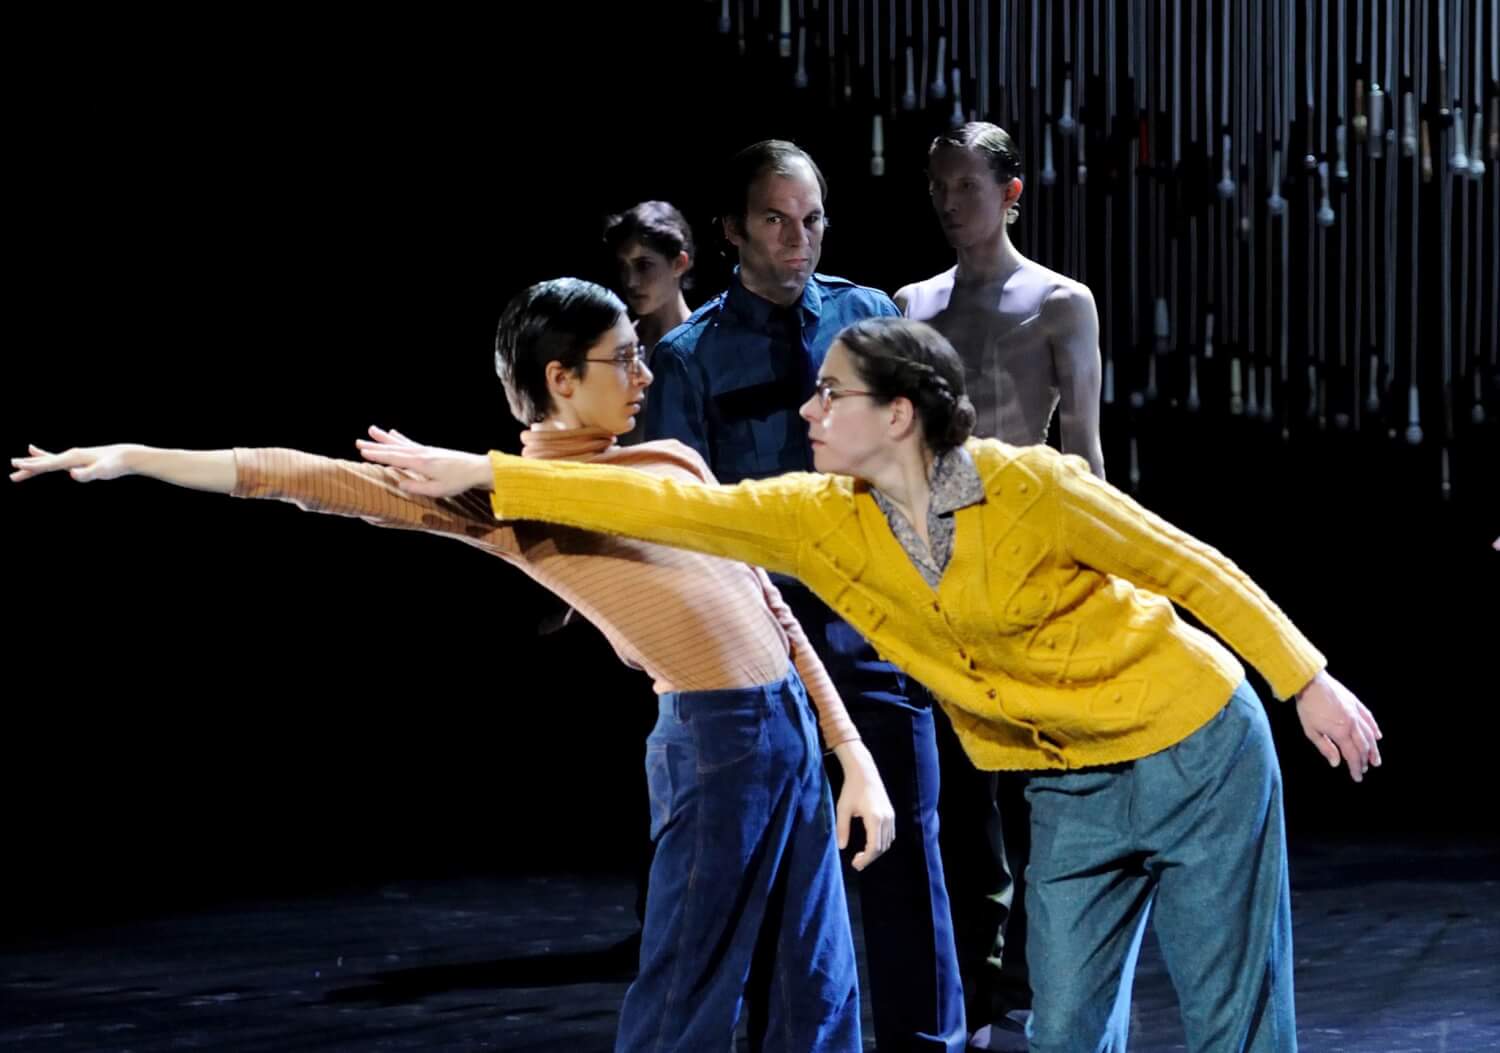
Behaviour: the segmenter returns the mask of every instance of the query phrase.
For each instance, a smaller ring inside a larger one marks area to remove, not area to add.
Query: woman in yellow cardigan
[[[408,470],[410,490],[431,495],[490,488],[495,515],[620,533],[746,561],[800,577],[890,659],[931,688],[947,710],[972,761],[982,768],[1030,771],[1033,841],[1028,910],[1034,1010],[1029,1030],[1035,1052],[1125,1048],[1132,975],[1148,915],[1153,912],[1192,1050],[1295,1050],[1290,916],[1280,775],[1264,710],[1231,652],[1177,616],[1173,601],[1191,611],[1262,673],[1278,697],[1294,697],[1304,731],[1333,767],[1343,759],[1356,782],[1379,760],[1379,729],[1366,707],[1324,671],[1325,660],[1259,588],[1221,554],[1163,521],[1091,474],[1081,458],[968,437],[973,418],[957,354],[940,334],[922,323],[880,317],[844,329],[822,364],[815,392],[804,407],[819,471],[721,487],[695,486],[614,467],[361,443],[366,458]]]

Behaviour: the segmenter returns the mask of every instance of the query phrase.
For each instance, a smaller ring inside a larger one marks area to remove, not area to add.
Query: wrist
[[[860,770],[867,764],[873,764],[872,758],[862,740],[858,738],[844,740],[832,749],[846,777],[855,772]]]
[[[150,473],[154,454],[158,452],[155,448],[142,445],[130,444],[122,447],[119,456],[119,463],[126,470],[121,474],[137,475]]]
[[[1294,693],[1294,698],[1296,702],[1301,702],[1306,692],[1307,692],[1326,678],[1326,671],[1320,669],[1308,683]]]
[[[493,468],[488,454],[477,455],[473,466],[471,488],[487,491],[492,491],[494,481]]]

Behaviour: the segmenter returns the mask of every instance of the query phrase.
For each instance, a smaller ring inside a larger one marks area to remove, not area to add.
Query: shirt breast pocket
[[[757,476],[781,472],[780,453],[788,438],[789,419],[795,412],[795,394],[782,380],[725,391],[712,396],[715,421],[716,469],[722,477],[728,468],[736,476]]]

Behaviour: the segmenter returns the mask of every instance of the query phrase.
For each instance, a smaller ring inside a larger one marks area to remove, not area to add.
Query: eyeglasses
[[[824,412],[828,412],[836,399],[851,396],[860,396],[875,397],[876,393],[860,390],[837,388],[829,380],[819,380],[815,388],[815,393]]]
[[[585,357],[584,361],[612,364],[625,370],[629,376],[638,376],[645,368],[646,349],[644,344],[638,343],[629,350],[607,358]]]

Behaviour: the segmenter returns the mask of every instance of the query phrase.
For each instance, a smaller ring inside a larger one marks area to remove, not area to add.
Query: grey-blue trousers
[[[1026,791],[1032,810],[1033,850],[1028,870],[1029,965],[1034,993],[1031,1053],[1125,1053],[1133,975],[1146,924],[1154,909],[1159,944],[1182,1008],[1188,1050],[1198,1053],[1296,1053],[1290,903],[1280,772],[1265,711],[1252,688],[1243,682],[1223,709],[1203,727],[1172,747],[1134,762],[1032,777]]]

